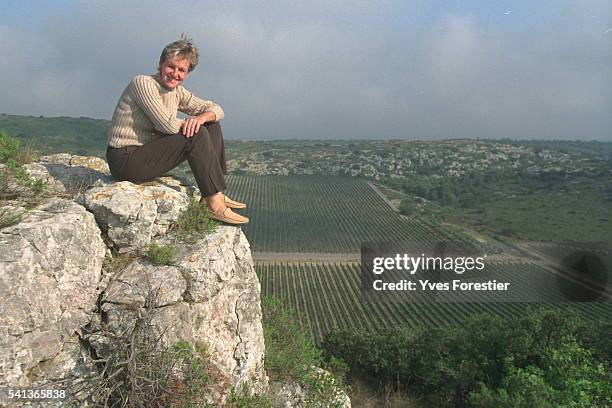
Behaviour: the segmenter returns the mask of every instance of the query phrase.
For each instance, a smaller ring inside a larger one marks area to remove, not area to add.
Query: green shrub
[[[594,362],[589,352],[580,346],[577,342],[570,340],[557,347],[550,348],[543,356],[542,361],[537,365],[528,365],[523,368],[517,367],[508,359],[506,373],[500,386],[495,388],[482,383],[479,390],[470,393],[469,398],[470,406],[481,408],[491,407],[508,408],[554,407],[567,406],[579,408],[604,407],[612,405],[612,383],[606,377],[603,366]]]
[[[149,259],[153,264],[158,265],[174,265],[176,256],[176,247],[173,245],[159,245],[152,242],[147,248],[146,254]]]
[[[0,130],[0,163],[5,163],[11,160],[14,161],[19,157],[20,145],[19,141],[15,138],[11,137],[4,132]]]
[[[176,227],[176,235],[178,240],[188,242],[193,242],[207,234],[214,231],[219,224],[219,223],[209,218],[207,214],[207,207],[199,203],[197,199],[192,199],[189,203],[188,208],[182,213],[177,221]]]
[[[552,401],[552,406],[606,406],[612,397],[611,376],[597,356],[607,355],[600,348],[609,344],[609,331],[599,330],[595,322],[583,322],[574,311],[542,308],[531,310],[523,316],[505,319],[489,314],[481,314],[467,319],[460,327],[420,328],[396,327],[377,333],[359,331],[330,333],[323,344],[327,354],[342,357],[349,365],[353,373],[382,388],[390,386],[398,390],[410,390],[424,397],[436,399],[436,406],[518,407],[542,406],[541,401]],[[592,333],[585,337],[584,331]]]
[[[97,360],[98,371],[89,374],[66,380],[66,387],[70,392],[71,398],[87,396],[94,402],[93,406],[108,407],[165,407],[188,408],[211,407],[206,400],[213,381],[212,373],[213,369],[205,345],[198,343],[194,344],[181,340],[168,347],[162,340],[162,334],[166,329],[159,327],[155,320],[158,310],[153,302],[149,307],[141,311],[130,326],[117,332],[103,327],[95,334],[105,339],[104,357]],[[79,402],[72,399],[67,406],[78,406]],[[153,292],[148,296],[157,296]]]
[[[8,226],[13,225],[20,221],[23,216],[27,211],[26,209],[22,209],[20,208],[16,209],[12,209],[0,208],[0,229]]]
[[[339,391],[343,388],[342,379],[346,372],[346,364],[339,358],[333,359],[327,363],[323,358],[323,352],[315,346],[309,332],[302,327],[293,309],[285,307],[280,299],[265,296],[262,300],[263,325],[266,350],[265,361],[266,371],[272,380],[282,382],[298,382],[305,390],[305,396],[301,406],[308,407],[321,407],[332,408],[338,406],[342,406],[339,397]],[[332,374],[318,371],[315,367],[323,367],[330,370]]]
[[[14,162],[18,164],[25,164],[33,162],[38,155],[33,142],[27,142],[24,146],[15,138],[0,130],[0,163]]]
[[[208,365],[208,354],[205,344],[197,343],[193,345],[185,341],[180,341],[173,346],[173,352],[170,356],[174,361],[179,369],[180,374],[179,378],[175,378],[172,383],[173,389],[170,396],[174,402],[173,406],[179,406],[183,408],[197,408],[207,404],[203,398],[205,391],[213,382]]]
[[[262,302],[263,326],[266,349],[265,362],[266,370],[271,378],[278,381],[291,380],[299,380],[305,377],[312,366],[319,366],[322,361],[322,352],[314,344],[309,333],[302,327],[294,311],[284,306],[280,299],[271,297],[263,297]]]
[[[228,398],[226,406],[229,408],[272,408],[272,401],[265,395],[261,395],[253,394],[247,384],[243,384],[242,388],[238,390],[232,389]]]
[[[400,206],[399,208],[400,214],[408,216],[416,214],[417,210],[417,207],[415,202],[411,199],[402,199],[400,202]]]
[[[6,209],[0,209],[0,229],[18,222],[28,210],[38,204],[44,195],[45,189],[45,184],[42,180],[32,178],[22,164],[31,162],[35,156],[31,143],[22,148],[18,140],[9,136],[4,132],[0,131],[0,162],[3,166],[0,170],[0,200],[18,200],[24,203],[26,208],[14,210]]]

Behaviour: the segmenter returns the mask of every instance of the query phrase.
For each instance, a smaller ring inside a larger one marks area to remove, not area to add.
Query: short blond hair
[[[189,72],[193,71],[197,65],[199,60],[199,53],[197,48],[194,44],[192,39],[187,38],[185,34],[181,34],[181,38],[165,46],[161,53],[158,66],[158,70],[160,70],[162,65],[166,60],[168,58],[177,57],[186,58],[190,64],[188,71]]]

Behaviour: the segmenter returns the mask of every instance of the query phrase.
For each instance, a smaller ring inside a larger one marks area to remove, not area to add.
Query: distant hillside
[[[3,130],[25,142],[30,140],[34,143],[37,150],[44,154],[52,153],[65,152],[74,154],[104,156],[106,147],[106,133],[110,123],[106,120],[86,118],[27,116],[0,114],[0,130]]]

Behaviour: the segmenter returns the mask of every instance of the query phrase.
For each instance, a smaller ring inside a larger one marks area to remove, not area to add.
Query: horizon
[[[486,138],[473,138],[467,137],[427,139],[423,138],[379,138],[375,139],[359,138],[354,138],[334,139],[336,138],[320,139],[288,138],[262,139],[247,139],[236,136],[226,138],[227,141],[236,142],[323,142],[327,143],[336,142],[390,142],[399,141],[422,142],[433,142],[456,141],[462,140],[471,141],[489,141],[500,142],[504,141],[517,142],[558,142],[571,143],[575,142],[586,143],[597,143],[612,144],[612,140],[586,139],[548,139],[526,138],[514,138],[504,137],[496,138],[492,137]],[[18,115],[4,112],[0,112],[0,116],[28,117],[42,119],[70,119],[100,121],[111,122],[107,119],[98,118],[79,116],[81,117],[61,116],[48,116],[32,114],[28,115]],[[3,130],[0,126],[0,131]]]
[[[293,139],[383,140],[417,138],[424,140],[456,139],[577,140],[612,141],[612,16],[612,4],[606,0],[529,2],[519,1],[486,2],[482,0],[454,1],[353,1],[272,3],[265,1],[219,4],[212,2],[185,1],[172,3],[172,7],[153,7],[142,1],[115,1],[93,4],[64,0],[51,3],[8,0],[0,14],[0,50],[6,57],[0,64],[5,72],[20,71],[18,75],[3,76],[0,111],[8,114],[98,118],[109,120],[121,92],[135,75],[153,73],[162,47],[185,32],[200,49],[200,63],[183,85],[198,96],[218,102],[225,109],[224,134],[227,139],[266,140]]]

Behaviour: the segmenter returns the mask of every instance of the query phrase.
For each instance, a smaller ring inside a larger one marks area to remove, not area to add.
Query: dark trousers
[[[181,134],[166,135],[140,146],[129,146],[121,148],[108,147],[106,155],[111,173],[115,180],[139,183],[149,181],[167,172],[187,160],[195,178],[199,189],[203,197],[225,190],[224,174],[227,172],[225,159],[224,144],[221,128],[218,122],[212,122],[201,126],[199,131],[192,138],[187,138]]]

